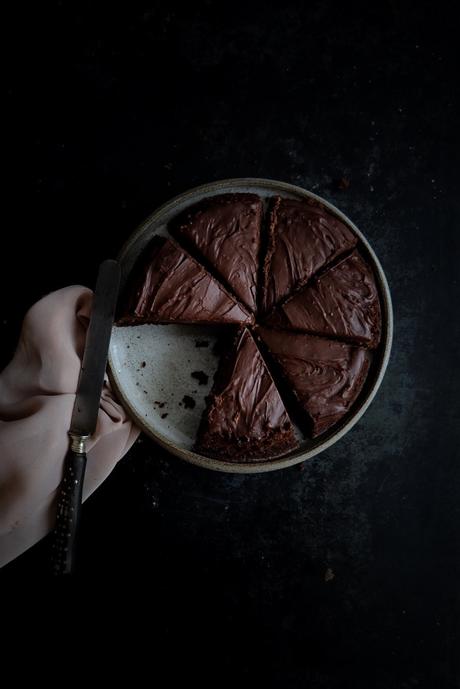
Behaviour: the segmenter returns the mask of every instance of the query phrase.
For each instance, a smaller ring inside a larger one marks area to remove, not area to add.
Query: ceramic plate
[[[192,463],[215,470],[237,473],[257,473],[287,467],[310,458],[328,448],[346,434],[365,412],[380,386],[390,355],[393,319],[390,295],[386,279],[378,259],[364,236],[346,216],[331,204],[315,194],[296,186],[278,181],[253,178],[242,178],[209,183],[183,193],[157,209],[132,235],[123,248],[119,257],[125,281],[139,255],[155,234],[167,236],[167,224],[176,214],[205,197],[228,192],[253,192],[264,198],[277,194],[287,197],[303,199],[310,198],[316,199],[349,226],[360,238],[359,249],[373,267],[380,292],[383,322],[382,341],[373,358],[369,374],[364,388],[351,410],[333,429],[313,441],[300,435],[301,444],[299,449],[281,458],[255,463],[232,463],[220,461],[195,453],[191,449],[219,359],[213,350],[217,338],[213,326],[165,325],[148,325],[122,328],[114,327],[109,352],[109,372],[112,384],[128,413],[143,431],[172,453]],[[207,380],[198,373],[206,373]]]

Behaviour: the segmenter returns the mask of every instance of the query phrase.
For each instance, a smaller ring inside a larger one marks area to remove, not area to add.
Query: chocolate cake
[[[118,325],[136,325],[148,323],[229,324],[250,324],[254,317],[240,304],[196,261],[172,240],[156,235],[150,244],[140,265],[136,268],[121,315],[117,322]]]
[[[311,423],[311,436],[315,437],[327,430],[341,419],[356,399],[364,383],[369,367],[369,354],[366,349],[335,341],[303,334],[274,330],[258,325],[255,330],[276,363],[298,402],[306,413]]]
[[[198,433],[195,450],[203,454],[232,461],[257,461],[264,460],[284,454],[298,446],[293,427],[277,389],[255,342],[248,329],[243,329],[237,336],[231,348],[221,360]]]
[[[316,437],[334,426],[350,411],[364,384],[375,349],[380,342],[382,322],[379,295],[372,269],[357,251],[358,237],[342,222],[316,201],[271,197],[265,226],[262,200],[255,194],[236,193],[219,195],[201,200],[170,222],[168,228],[175,240],[155,235],[132,272],[117,325],[135,325],[147,323],[222,324],[237,326],[236,338],[228,344],[228,328],[222,329],[224,349],[196,438],[195,451],[227,462],[259,462],[284,455],[299,446],[290,417],[299,410],[298,426],[307,436]],[[207,373],[192,370],[191,377],[206,385]],[[179,404],[191,409],[195,401],[186,394]],[[196,340],[196,348],[210,344],[208,340]],[[264,225],[267,229],[261,249],[261,229]]]
[[[277,303],[286,298],[295,290],[303,286],[317,271],[343,253],[357,245],[357,238],[346,225],[313,200],[307,201],[275,197],[271,200],[271,207],[269,220],[267,249],[263,269],[263,289],[261,303],[263,313],[268,313]]]
[[[265,321],[267,325],[278,328],[305,332],[313,334],[338,337],[373,349],[379,344],[381,329],[381,317],[378,293],[372,271],[356,250],[351,255],[326,271],[311,284],[295,294],[273,311]]]
[[[260,241],[260,234],[263,210],[262,200],[256,195],[247,193],[233,193],[209,197],[189,208],[169,225],[170,231],[186,248],[206,265],[250,310],[256,311],[256,295]]]

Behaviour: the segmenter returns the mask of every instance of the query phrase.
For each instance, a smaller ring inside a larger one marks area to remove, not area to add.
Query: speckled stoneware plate
[[[334,444],[348,432],[366,411],[380,386],[390,355],[393,324],[391,298],[384,272],[373,250],[361,232],[344,214],[327,201],[308,191],[288,183],[256,178],[242,178],[219,181],[200,186],[184,193],[158,208],[134,233],[125,244],[119,257],[125,281],[138,257],[154,234],[167,235],[167,224],[175,215],[204,197],[229,192],[252,192],[266,198],[274,194],[300,199],[311,198],[316,199],[348,225],[360,239],[360,250],[373,267],[380,292],[383,322],[382,341],[377,351],[372,354],[373,359],[365,386],[350,412],[332,429],[314,440],[300,436],[301,444],[299,449],[282,457],[264,462],[242,463],[223,462],[195,453],[191,449],[219,359],[213,352],[213,345],[217,340],[213,327],[180,325],[148,325],[122,328],[114,327],[109,354],[109,371],[112,384],[128,413],[143,431],[172,453],[192,463],[214,470],[237,473],[255,473],[284,468],[311,458]],[[203,370],[209,377],[205,385],[190,374]],[[203,341],[209,342],[207,347],[195,345]]]

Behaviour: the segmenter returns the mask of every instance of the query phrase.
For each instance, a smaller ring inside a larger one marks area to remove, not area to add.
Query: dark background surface
[[[210,2],[125,4],[122,8],[47,2],[30,15],[22,6],[7,28],[9,48],[5,141],[7,192],[2,258],[1,364],[6,364],[14,349],[24,311],[46,292],[73,283],[93,285],[99,260],[115,254],[137,224],[159,204],[199,183],[236,176],[268,177],[298,184],[329,199],[351,217],[370,240],[387,273],[395,308],[395,343],[389,368],[377,398],[359,424],[333,448],[303,466],[259,476],[234,476],[206,472],[167,455],[146,438],[141,438],[84,508],[80,579],[135,580],[143,611],[164,604],[161,631],[167,645],[176,641],[174,629],[187,622],[195,628],[212,612],[222,678],[233,672],[242,679],[256,671],[267,686],[356,689],[452,688],[458,686],[459,554],[458,384],[459,134],[458,54],[454,20],[434,4],[403,11],[395,1],[354,5],[327,2],[232,5]],[[4,583],[39,577],[46,559],[46,541],[3,570]],[[337,188],[341,176],[351,181],[347,190]]]

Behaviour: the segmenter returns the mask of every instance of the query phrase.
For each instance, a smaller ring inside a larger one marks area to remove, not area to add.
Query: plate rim
[[[339,427],[336,432],[314,447],[307,450],[301,450],[289,456],[256,462],[225,462],[179,447],[169,440],[154,432],[133,409],[119,382],[113,362],[112,341],[110,345],[108,360],[108,374],[110,383],[128,414],[139,428],[167,451],[195,465],[220,472],[245,474],[256,473],[263,473],[289,467],[312,458],[332,446],[347,434],[366,412],[378,392],[387,368],[391,353],[394,323],[391,295],[387,280],[381,264],[370,243],[351,219],[333,204],[317,194],[297,185],[268,178],[246,177],[224,179],[199,185],[182,192],[159,206],[134,230],[122,246],[117,258],[123,268],[123,263],[131,248],[159,216],[188,200],[192,201],[199,194],[221,191],[227,193],[233,193],[231,187],[267,187],[274,192],[285,192],[316,200],[338,217],[356,233],[372,260],[374,269],[378,278],[381,293],[384,330],[384,337],[381,344],[382,350],[379,368],[373,383],[364,399],[345,424]]]

